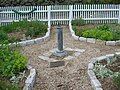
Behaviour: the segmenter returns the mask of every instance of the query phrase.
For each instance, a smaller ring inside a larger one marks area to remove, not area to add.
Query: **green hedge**
[[[107,4],[120,4],[120,0],[0,0],[0,6],[29,6],[33,5],[31,6],[35,5],[33,6],[38,5],[50,5],[53,4],[51,5],[56,4],[76,4],[80,3],[87,4],[104,4],[102,3]]]

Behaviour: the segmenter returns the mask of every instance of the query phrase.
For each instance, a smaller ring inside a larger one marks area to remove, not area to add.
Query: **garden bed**
[[[73,20],[71,24],[72,24],[72,28],[70,24],[71,29],[70,27],[71,30],[70,30],[73,35],[72,36],[78,40],[88,42],[94,43],[101,40],[105,42],[106,45],[120,45],[120,25],[118,24],[85,24],[83,19],[79,19],[77,20]]]
[[[98,79],[100,82],[102,86],[103,90],[119,90],[120,87],[118,89],[118,86],[114,82],[112,77],[105,77],[105,78],[100,78],[99,76]],[[107,64],[107,61],[104,60],[103,61],[99,62],[101,65],[106,65],[107,70],[108,69],[115,73],[115,72],[119,72],[120,73],[120,59],[117,59],[117,60],[110,64]],[[118,80],[120,80],[119,77]],[[119,81],[120,82],[120,81]],[[120,83],[119,84],[120,84]]]
[[[47,31],[47,25],[45,23],[37,21],[33,21],[29,22],[30,21],[22,20],[24,21],[14,22],[13,23],[6,26],[1,26],[0,29],[0,38],[1,36],[0,41],[0,43],[4,43],[2,42],[7,41],[10,43],[18,42],[23,41],[29,40],[45,36],[45,35]]]
[[[7,90],[5,89],[12,90],[22,90],[25,85],[26,78],[27,78],[30,72],[27,68],[26,70],[23,70],[25,71],[20,73],[22,74],[18,74],[17,77],[12,77],[11,79],[4,77],[0,76],[0,90]]]
[[[91,82],[91,83],[95,90],[99,88],[100,90],[104,89],[102,90],[119,90],[120,88],[120,53],[115,53],[117,54],[110,54],[105,56],[97,57],[99,58],[94,58],[94,59],[90,64],[89,62],[88,68],[88,72]]]
[[[35,76],[36,74],[35,69],[34,69],[31,67],[27,67],[27,59],[28,61],[27,57],[22,54],[21,55],[20,48],[18,47],[14,47],[14,48],[9,46],[8,44],[3,44],[5,45],[1,45],[0,48],[0,90],[21,90],[25,87],[28,88],[32,88],[35,81]],[[29,87],[27,86],[26,85],[26,84],[30,86]]]

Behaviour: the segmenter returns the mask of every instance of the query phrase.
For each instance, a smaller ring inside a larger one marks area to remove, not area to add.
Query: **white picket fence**
[[[85,23],[120,23],[120,5],[108,4],[98,4],[84,5],[81,4],[77,5],[59,5],[43,6],[26,6],[10,7],[0,7],[0,10],[4,10],[0,12],[0,24],[2,25],[6,25],[11,22],[16,21],[23,20],[21,19],[25,18],[29,20],[33,20],[46,21],[48,22],[48,26],[54,25],[58,24],[58,21],[60,24],[64,24],[68,25],[71,21],[71,20],[76,19],[81,17],[82,18],[87,22]],[[34,9],[34,8],[38,9],[32,13],[28,15],[20,15],[12,11],[12,9],[20,12],[25,13],[29,12]]]

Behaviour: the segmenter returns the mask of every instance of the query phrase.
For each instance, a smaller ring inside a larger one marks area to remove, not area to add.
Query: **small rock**
[[[53,61],[49,62],[50,66],[50,68],[56,67],[63,66],[65,65],[65,61],[54,61],[52,62]]]
[[[91,43],[95,43],[97,41],[93,38],[87,38],[87,42]]]
[[[116,42],[114,41],[106,41],[106,45],[115,46],[116,44]]]
[[[87,39],[83,37],[79,37],[79,40],[85,42],[87,41]]]

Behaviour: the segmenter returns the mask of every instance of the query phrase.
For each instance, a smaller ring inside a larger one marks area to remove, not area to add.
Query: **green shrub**
[[[108,25],[103,24],[103,25],[98,26],[97,29],[99,30],[110,31],[110,29]]]
[[[94,38],[108,41],[109,40],[113,40],[113,35],[110,31],[106,31],[102,30],[93,29],[91,30],[87,30],[83,32],[82,31],[82,36],[88,38]]]
[[[96,29],[91,29],[93,30],[84,30],[86,31],[82,32],[82,36],[88,38],[96,38],[96,36],[98,32],[97,33]]]
[[[47,25],[41,22],[37,21],[31,21],[33,22],[29,22],[29,26],[26,33],[24,34],[27,36],[31,35],[29,36],[33,37],[40,36],[46,35],[45,34],[47,31]]]
[[[100,35],[99,39],[109,41],[113,40],[113,36],[112,32],[108,31],[101,31],[101,37]]]
[[[109,26],[111,29],[110,30],[113,34],[113,40],[120,40],[120,24],[110,24]]]
[[[84,19],[81,18],[79,19],[72,20],[71,24],[75,26],[80,26],[85,25],[85,23]]]
[[[8,77],[10,77],[17,74],[24,69],[25,69],[27,62],[27,58],[24,56],[18,51],[16,51],[12,49],[7,45],[4,45],[0,47],[0,75]]]
[[[1,42],[8,39],[8,37],[6,33],[4,31],[0,30],[0,42]]]

